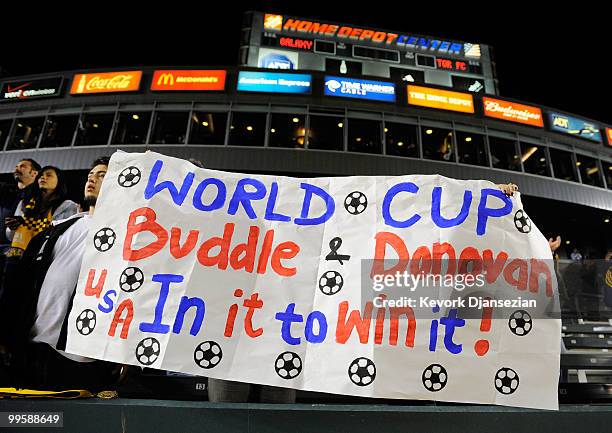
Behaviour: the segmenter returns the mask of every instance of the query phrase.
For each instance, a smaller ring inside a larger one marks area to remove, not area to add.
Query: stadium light
[[[523,155],[521,160],[522,160],[523,163],[528,159],[537,151],[538,147],[537,146],[533,146],[527,150]]]

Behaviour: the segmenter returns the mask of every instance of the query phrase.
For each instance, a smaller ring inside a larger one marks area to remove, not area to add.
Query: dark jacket
[[[35,321],[37,304],[43,282],[53,259],[53,249],[60,236],[80,218],[72,218],[64,222],[50,227],[37,235],[31,240],[18,265],[17,276],[10,285],[4,288],[4,292],[0,301],[0,344],[13,349],[20,348],[28,342],[31,329]]]

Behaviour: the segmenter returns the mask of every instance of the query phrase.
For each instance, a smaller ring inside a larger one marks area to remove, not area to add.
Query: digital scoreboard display
[[[391,68],[422,71],[424,75],[423,82],[441,86],[454,87],[454,83],[462,83],[456,90],[467,90],[463,80],[451,78],[451,74],[471,80],[468,89],[477,79],[483,93],[497,94],[494,72],[488,45],[414,34],[400,31],[392,31],[312,19],[302,18],[265,12],[249,12],[245,23],[243,45],[241,49],[241,65],[273,69],[303,69],[318,70],[333,74],[350,74],[358,70],[368,71],[368,75],[380,76],[387,79],[392,76]],[[340,62],[341,68],[327,69],[331,60]],[[267,63],[263,58],[271,54],[275,57]]]

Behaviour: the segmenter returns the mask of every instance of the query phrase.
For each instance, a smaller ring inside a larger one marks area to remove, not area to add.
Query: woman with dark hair
[[[40,171],[35,182],[36,187],[30,199],[19,203],[14,217],[7,225],[7,238],[11,240],[11,247],[7,253],[8,257],[21,257],[30,240],[37,234],[47,228],[53,220],[60,220],[70,217],[78,212],[78,207],[76,203],[67,199],[67,186],[65,177],[59,168],[52,166],[45,166]]]

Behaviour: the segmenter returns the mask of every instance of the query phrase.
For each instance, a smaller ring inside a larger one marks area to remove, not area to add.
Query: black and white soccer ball
[[[442,390],[445,386],[447,382],[448,378],[447,372],[444,367],[438,364],[431,364],[424,370],[422,376],[422,380],[423,384],[428,391],[432,392],[436,392]]]
[[[108,251],[114,244],[116,240],[116,235],[114,231],[110,228],[106,227],[99,230],[94,236],[94,245],[97,250],[101,252]]]
[[[515,392],[519,385],[519,376],[513,369],[509,368],[502,368],[497,371],[495,379],[495,387],[497,391],[505,395],[511,394]]]
[[[287,380],[292,379],[296,377],[301,373],[303,365],[301,359],[299,355],[293,352],[288,351],[280,354],[277,358],[274,365],[276,373],[282,378]]]
[[[76,327],[79,333],[85,336],[92,333],[96,325],[96,315],[94,311],[90,309],[86,309],[80,313],[76,320]]]
[[[509,320],[508,325],[512,333],[518,336],[524,336],[528,334],[531,330],[533,326],[532,318],[529,313],[523,310],[517,310],[510,316]]]
[[[138,184],[142,177],[141,172],[137,167],[131,166],[121,171],[118,177],[118,184],[123,187],[128,188]]]
[[[213,341],[206,341],[199,344],[196,348],[194,352],[194,360],[196,364],[200,367],[204,369],[210,369],[216,367],[221,361],[223,357],[223,353],[221,348],[219,344]]]
[[[323,294],[330,296],[336,294],[342,289],[343,285],[343,277],[338,272],[334,271],[327,271],[320,277],[319,282],[319,288]]]
[[[347,195],[344,202],[345,209],[352,215],[356,215],[360,214],[366,210],[368,203],[367,198],[364,194],[358,191],[354,191]]]
[[[138,343],[135,354],[138,361],[142,364],[147,366],[153,364],[158,358],[160,354],[161,349],[160,344],[158,340],[152,337],[147,337]]]
[[[349,367],[348,372],[349,378],[355,385],[360,386],[367,386],[371,384],[375,380],[376,374],[376,368],[374,363],[369,359],[364,357],[360,357],[353,360]]]
[[[529,233],[531,230],[531,220],[521,208],[514,214],[514,222],[515,226],[519,232],[524,233]]]
[[[125,292],[133,292],[140,288],[144,282],[144,274],[139,268],[135,267],[127,267],[122,273],[120,277],[120,288]]]

